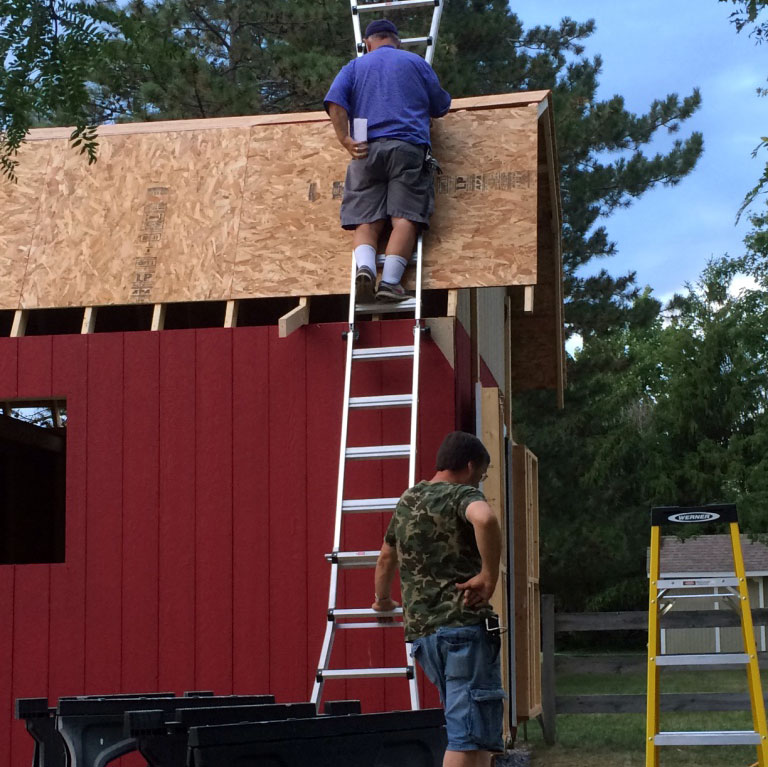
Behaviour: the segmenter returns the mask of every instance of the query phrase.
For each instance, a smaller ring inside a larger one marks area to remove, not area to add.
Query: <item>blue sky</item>
[[[653,99],[672,93],[688,95],[695,86],[700,88],[703,101],[698,113],[682,126],[679,137],[698,129],[704,134],[705,151],[695,170],[677,186],[655,189],[604,222],[619,251],[617,256],[588,265],[588,272],[604,267],[615,275],[635,269],[639,284],[652,286],[658,298],[665,299],[689,281],[694,281],[710,256],[741,253],[747,221],[734,226],[736,212],[745,193],[754,186],[768,157],[768,151],[752,159],[751,152],[768,130],[768,98],[757,98],[755,88],[768,85],[768,44],[758,45],[744,32],[738,34],[728,20],[733,5],[712,0],[511,0],[511,6],[527,28],[539,24],[557,24],[564,15],[582,21],[593,18],[598,29],[586,43],[586,55],[602,55],[603,68],[598,95],[601,100],[620,93],[631,111],[644,113]],[[674,140],[663,134],[650,149],[661,152]]]

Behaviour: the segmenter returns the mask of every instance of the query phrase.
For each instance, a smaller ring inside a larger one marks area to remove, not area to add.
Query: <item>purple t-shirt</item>
[[[366,117],[368,141],[383,138],[397,139],[419,145],[430,145],[429,117],[441,117],[448,111],[452,98],[440,85],[437,77],[429,64],[421,57],[413,53],[385,45],[350,62],[342,68],[334,80],[324,100],[326,111],[330,102],[336,103],[347,111],[350,119]]]

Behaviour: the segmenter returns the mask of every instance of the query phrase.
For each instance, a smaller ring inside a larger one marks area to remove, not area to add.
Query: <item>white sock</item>
[[[398,255],[387,255],[385,259],[382,275],[382,281],[391,284],[399,284],[401,280],[408,262],[406,259]]]
[[[357,246],[354,250],[354,255],[357,268],[359,268],[364,266],[370,269],[373,274],[376,275],[376,251],[374,247],[368,244],[364,244]]]

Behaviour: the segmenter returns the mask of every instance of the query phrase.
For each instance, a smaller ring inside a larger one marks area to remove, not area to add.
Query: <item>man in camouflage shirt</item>
[[[480,440],[465,432],[453,432],[446,437],[438,452],[435,476],[408,489],[401,497],[389,525],[376,566],[374,611],[392,611],[397,605],[389,594],[396,570],[400,573],[406,641],[412,643],[413,656],[439,691],[445,710],[448,741],[443,767],[484,767],[490,764],[491,752],[502,750],[503,691],[501,687],[498,634],[488,633],[486,619],[496,618],[488,603],[498,580],[501,546],[501,533],[498,520],[478,488],[491,460]]]

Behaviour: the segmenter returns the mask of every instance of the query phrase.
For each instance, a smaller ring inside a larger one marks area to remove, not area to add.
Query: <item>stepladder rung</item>
[[[411,678],[414,672],[412,666],[404,667],[391,667],[369,668],[347,669],[319,669],[317,672],[317,677],[324,680],[333,679],[346,679],[381,678],[392,677]]]
[[[347,460],[368,460],[377,459],[406,458],[410,456],[410,445],[406,444],[398,445],[367,446],[355,447],[348,447],[345,453]]]
[[[693,599],[705,599],[716,600],[737,598],[737,595],[733,593],[720,593],[716,594],[711,592],[707,593],[704,592],[700,593],[672,594],[663,594],[659,595],[659,600],[671,601]]]
[[[366,629],[397,628],[402,629],[404,625],[402,621],[394,620],[389,621],[367,622],[353,622],[337,623],[336,626],[337,630]]]
[[[390,347],[374,347],[354,349],[352,356],[353,360],[367,361],[393,359],[410,358],[414,356],[414,346],[392,346]]]
[[[367,551],[334,552],[325,555],[327,560],[333,564],[337,564],[343,569],[366,568],[370,568],[375,566],[380,552],[369,550]]]
[[[354,311],[358,314],[381,314],[404,313],[415,311],[417,305],[415,298],[411,297],[402,301],[396,302],[387,302],[383,301],[368,303],[356,303]]]
[[[656,666],[703,666],[726,665],[743,665],[749,662],[749,655],[746,653],[709,653],[707,654],[672,654],[656,656],[655,660]]]
[[[368,3],[360,2],[352,6],[353,13],[357,12],[390,10],[398,8],[409,7],[433,7],[439,4],[440,0],[390,0]]]
[[[422,44],[428,44],[428,45],[432,43],[432,38],[429,36],[423,36],[419,37],[404,38],[400,40],[401,45],[406,47],[419,45]]]
[[[665,578],[657,581],[657,587],[660,589],[684,589],[705,588],[738,587],[740,580],[736,577],[720,577],[714,578],[695,575],[690,577],[680,578]]]
[[[378,619],[398,617],[403,615],[403,610],[401,606],[390,611],[376,611],[371,608],[335,608],[328,611],[329,618],[333,619],[374,618]]]
[[[687,731],[673,732],[658,732],[653,739],[656,746],[688,746],[711,745],[754,745],[762,743],[760,734],[754,731]]]
[[[397,395],[389,395],[371,396],[349,397],[349,409],[380,409],[410,407],[412,400],[412,394],[401,394]]]
[[[370,513],[390,511],[394,511],[399,500],[398,496],[389,498],[358,499],[350,500],[346,500],[342,502],[342,513]]]

